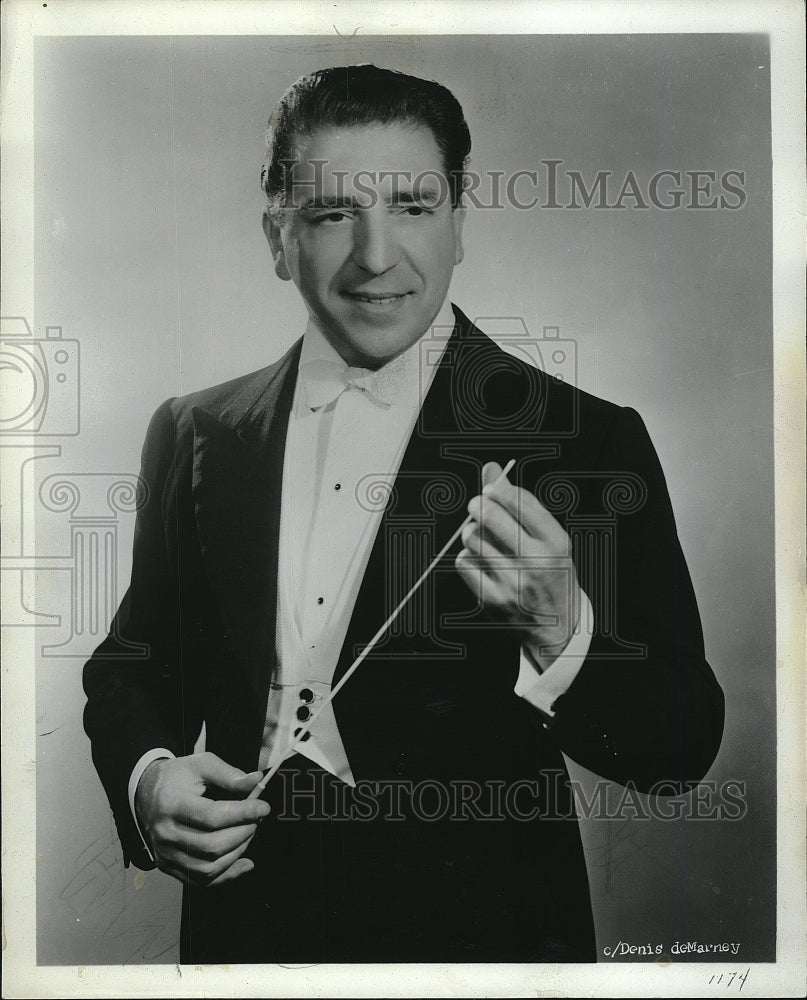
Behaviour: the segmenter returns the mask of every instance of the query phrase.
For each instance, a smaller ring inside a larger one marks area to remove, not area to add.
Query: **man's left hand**
[[[483,493],[469,501],[468,510],[473,519],[462,532],[463,549],[456,558],[455,567],[492,618],[511,623],[541,670],[550,665],[567,645],[576,627],[579,610],[580,593],[568,534],[533,494],[504,480],[492,486],[503,470],[497,463],[487,463],[483,470]]]

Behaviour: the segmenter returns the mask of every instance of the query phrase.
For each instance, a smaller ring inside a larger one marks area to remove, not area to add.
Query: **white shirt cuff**
[[[149,859],[154,862],[152,854],[143,832],[138,822],[135,807],[135,795],[140,779],[148,766],[157,759],[171,759],[176,756],[169,750],[164,748],[156,748],[145,753],[139,760],[133,769],[128,784],[128,799],[131,813]]]
[[[535,665],[527,650],[522,645],[519,674],[513,692],[528,701],[546,715],[553,717],[552,706],[556,699],[566,692],[577,675],[587,655],[594,629],[594,614],[588,596],[580,589],[580,610],[577,626],[569,642],[561,654],[542,672]]]

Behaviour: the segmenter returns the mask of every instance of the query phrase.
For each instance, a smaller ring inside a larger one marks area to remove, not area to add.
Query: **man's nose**
[[[375,211],[371,209],[359,213],[358,223],[354,230],[353,260],[361,269],[373,274],[381,274],[396,265],[400,258],[401,252],[392,221],[386,211]]]

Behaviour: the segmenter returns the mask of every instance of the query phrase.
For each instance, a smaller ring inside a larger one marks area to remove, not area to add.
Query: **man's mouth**
[[[410,292],[398,293],[364,293],[347,291],[344,294],[349,298],[354,301],[370,304],[379,305],[390,304],[401,300],[410,294]]]

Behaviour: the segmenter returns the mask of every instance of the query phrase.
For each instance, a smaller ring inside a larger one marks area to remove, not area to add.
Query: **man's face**
[[[464,209],[453,209],[441,157],[432,132],[426,127],[395,124],[323,129],[298,140],[293,189],[289,199],[293,206],[283,210],[279,220],[264,217],[264,227],[272,249],[277,275],[296,284],[310,313],[315,316],[327,338],[348,364],[376,368],[408,349],[428,330],[445,298],[455,264],[462,259],[461,233]]]

